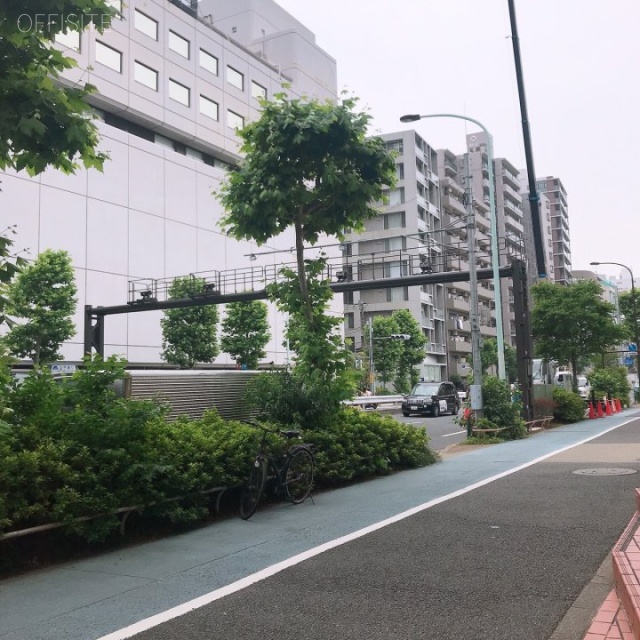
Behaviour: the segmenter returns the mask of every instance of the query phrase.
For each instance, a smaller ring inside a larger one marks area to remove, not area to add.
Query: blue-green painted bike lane
[[[120,550],[0,582],[0,639],[5,640],[84,640],[103,637],[117,630],[246,578],[295,556],[348,536],[360,535],[386,521],[399,519],[509,474],[559,452],[595,438],[640,417],[640,412],[630,410],[614,416],[577,423],[534,434],[526,439],[478,448],[443,460],[428,467],[399,473],[337,490],[322,492],[300,506],[282,505],[258,511],[248,523],[237,519],[225,520],[204,528],[143,545]]]

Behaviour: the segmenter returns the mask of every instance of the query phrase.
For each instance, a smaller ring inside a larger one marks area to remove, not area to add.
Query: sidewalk
[[[568,425],[537,434],[525,440],[485,447],[450,457],[435,465],[320,494],[315,506],[308,502],[295,508],[285,505],[258,512],[248,523],[234,518],[189,533],[0,581],[0,639],[5,640],[95,640],[115,631],[251,576],[298,554],[312,553],[321,546],[346,536],[359,537],[382,521],[404,517],[407,511],[418,512],[518,471],[545,458],[579,445],[628,423],[640,415],[637,411],[629,410],[615,416]]]

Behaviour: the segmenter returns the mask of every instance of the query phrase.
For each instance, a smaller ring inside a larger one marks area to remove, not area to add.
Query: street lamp
[[[489,181],[489,201],[491,220],[491,258],[493,274],[494,294],[497,339],[498,373],[499,378],[505,381],[506,375],[504,349],[504,342],[501,289],[499,270],[497,215],[495,201],[495,193],[493,161],[493,147],[492,136],[484,125],[478,121],[470,117],[453,114],[431,114],[425,115],[409,114],[401,117],[400,121],[404,123],[417,121],[421,119],[432,118],[454,118],[468,121],[477,125],[485,133],[487,140],[487,146]]]
[[[594,262],[589,263],[593,266],[604,265],[615,265],[624,268],[629,272],[631,279],[631,289],[632,307],[634,318],[634,340],[636,347],[636,368],[637,374],[640,380],[640,342],[639,337],[640,333],[638,323],[638,317],[636,295],[634,281],[634,276],[631,268],[623,264],[615,262]]]

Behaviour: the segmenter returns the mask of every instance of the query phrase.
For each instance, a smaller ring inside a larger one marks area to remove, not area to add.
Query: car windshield
[[[415,396],[432,396],[437,394],[439,389],[439,384],[417,384],[412,390],[410,395]]]

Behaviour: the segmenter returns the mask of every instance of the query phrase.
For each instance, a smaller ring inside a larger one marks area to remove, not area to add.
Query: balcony
[[[453,337],[449,339],[449,352],[468,354],[472,352],[472,346],[470,341],[466,341],[459,336],[457,338]]]
[[[457,319],[459,320],[447,320],[447,330],[452,332],[463,333],[469,334],[471,330],[470,323],[468,320]]]
[[[497,331],[496,327],[493,327],[485,325],[481,325],[480,328],[481,335],[484,337],[496,337],[497,335]]]
[[[437,354],[446,354],[446,348],[444,344],[437,343],[431,342],[426,343],[425,351],[428,353]]]
[[[470,305],[468,301],[461,297],[457,297],[449,296],[447,299],[447,308],[454,311],[463,312],[469,313],[470,309]]]

